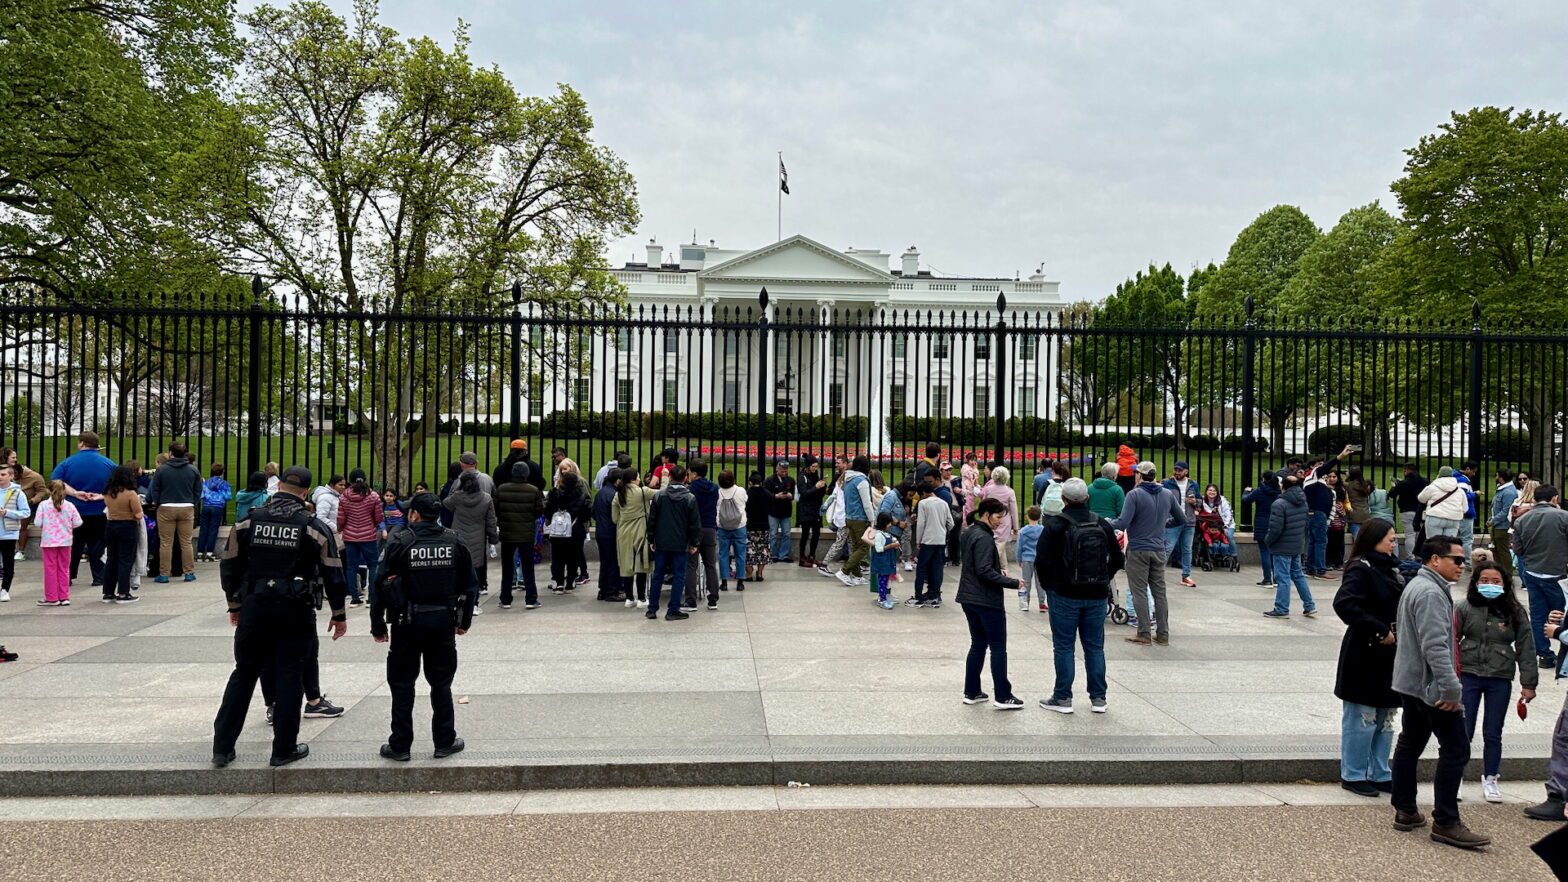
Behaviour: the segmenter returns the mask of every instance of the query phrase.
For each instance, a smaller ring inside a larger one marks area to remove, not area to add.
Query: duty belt
[[[408,607],[409,613],[453,612],[453,606],[442,604],[417,604],[411,603]]]

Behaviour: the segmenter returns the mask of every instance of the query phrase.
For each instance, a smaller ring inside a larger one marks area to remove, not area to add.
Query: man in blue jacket
[[[1303,482],[1303,488],[1309,512],[1306,558],[1303,565],[1307,575],[1321,579],[1331,579],[1327,572],[1326,555],[1328,524],[1332,515],[1335,498],[1334,490],[1323,480],[1328,474],[1338,468],[1340,461],[1352,452],[1352,446],[1346,445],[1337,456],[1326,460],[1315,456],[1311,462]]]
[[[87,430],[79,436],[78,452],[58,463],[49,478],[64,482],[82,519],[82,525],[74,532],[71,556],[71,578],[74,582],[78,577],[80,561],[84,552],[88,559],[93,585],[101,585],[103,580],[106,518],[102,494],[117,464],[99,451],[99,439],[96,433]]]
[[[1184,523],[1185,515],[1176,496],[1158,483],[1155,464],[1145,460],[1136,466],[1135,475],[1138,483],[1126,497],[1122,515],[1112,526],[1127,533],[1126,568],[1129,588],[1138,623],[1138,635],[1126,638],[1128,642],[1146,646],[1152,644],[1169,645],[1168,610],[1164,570],[1170,550],[1166,539],[1168,528]]]

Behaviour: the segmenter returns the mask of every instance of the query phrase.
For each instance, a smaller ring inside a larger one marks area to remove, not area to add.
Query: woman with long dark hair
[[[1483,728],[1483,795],[1487,802],[1503,802],[1499,786],[1503,726],[1506,719],[1515,671],[1519,674],[1522,700],[1529,702],[1534,698],[1539,679],[1528,615],[1517,599],[1509,573],[1493,561],[1475,565],[1465,598],[1455,603],[1455,619],[1459,642],[1459,662],[1467,739],[1472,740],[1484,701],[1485,721]]]
[[[137,533],[144,530],[142,503],[136,489],[137,473],[124,466],[119,466],[111,473],[104,491],[108,553],[102,588],[101,602],[131,603],[139,599],[132,592],[132,579],[137,551]]]
[[[1404,584],[1394,552],[1395,530],[1392,522],[1372,518],[1362,526],[1353,544],[1340,587],[1332,603],[1336,613],[1347,626],[1340,649],[1334,693],[1343,702],[1341,740],[1341,787],[1360,796],[1373,797],[1392,791],[1390,761],[1394,736],[1393,721],[1400,702],[1392,688],[1396,638],[1395,621]]]
[[[647,596],[647,579],[651,569],[651,557],[648,539],[647,518],[654,492],[641,485],[641,473],[634,467],[611,472],[610,476],[616,483],[616,497],[611,504],[611,519],[616,528],[616,545],[621,585],[626,607],[647,608]]]
[[[1003,571],[995,531],[1008,515],[1006,504],[997,498],[984,498],[977,505],[974,523],[964,529],[961,539],[962,570],[956,600],[965,614],[971,640],[965,666],[964,703],[971,705],[988,701],[996,710],[1014,710],[1022,708],[1023,702],[1015,696],[1007,672],[1006,622],[1004,596],[1022,587],[1021,581],[1010,577]],[[988,695],[980,689],[980,675],[989,651],[994,695]]]
[[[544,510],[551,553],[551,569],[552,579],[548,589],[559,596],[573,590],[585,572],[579,570],[585,531],[585,522],[591,507],[579,474],[563,470],[558,477],[558,484],[548,495]],[[550,526],[558,521],[556,514],[565,514],[565,535],[557,535]]]

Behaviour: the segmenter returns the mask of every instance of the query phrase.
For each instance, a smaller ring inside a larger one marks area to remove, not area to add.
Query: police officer
[[[437,496],[421,492],[410,501],[409,526],[388,538],[369,610],[375,642],[388,642],[387,618],[393,621],[386,673],[392,696],[391,736],[380,748],[382,758],[408,762],[414,734],[412,720],[416,680],[423,660],[425,678],[430,688],[434,758],[443,758],[464,750],[464,741],[456,736],[451,686],[457,667],[456,636],[466,634],[471,624],[478,584],[471,555],[454,532],[438,523],[442,508]]]
[[[214,724],[213,764],[223,768],[235,759],[235,747],[259,677],[269,668],[274,678],[275,716],[271,766],[281,766],[308,756],[308,745],[297,743],[302,700],[302,672],[314,644],[315,612],[324,593],[332,609],[331,632],[335,641],[346,633],[345,588],[337,545],[331,531],[307,511],[303,497],[311,485],[311,473],[304,467],[292,466],[281,475],[277,493],[263,506],[253,510],[230,531],[220,566],[220,576],[229,605],[231,625],[235,626],[235,666]]]

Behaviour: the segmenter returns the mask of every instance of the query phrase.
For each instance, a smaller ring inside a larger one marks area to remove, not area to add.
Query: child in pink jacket
[[[82,526],[82,519],[74,504],[66,498],[66,488],[64,482],[56,480],[49,483],[50,497],[39,504],[34,523],[40,531],[44,574],[44,599],[38,601],[38,606],[69,606],[70,574],[69,569],[74,530]]]

